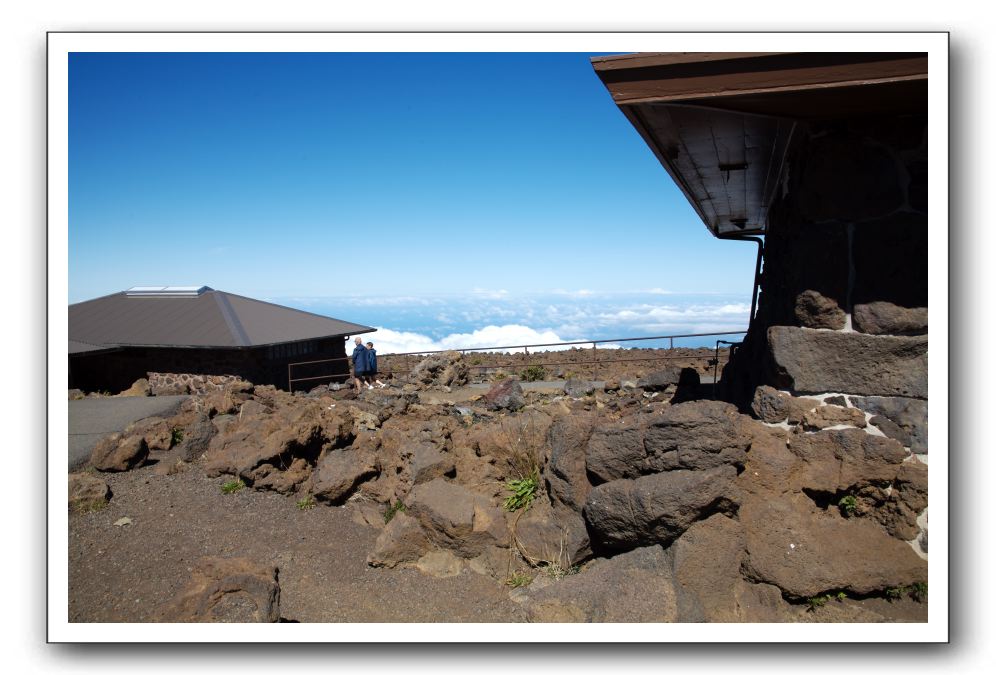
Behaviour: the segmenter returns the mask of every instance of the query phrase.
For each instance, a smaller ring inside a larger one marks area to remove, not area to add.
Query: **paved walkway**
[[[101,438],[113,432],[121,431],[132,422],[151,416],[171,416],[187,396],[178,396],[93,398],[69,401],[69,452],[68,462],[70,471],[80,468],[88,461],[92,449]]]

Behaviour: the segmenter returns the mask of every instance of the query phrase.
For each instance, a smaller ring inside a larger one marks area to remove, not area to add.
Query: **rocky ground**
[[[74,621],[724,621],[925,621],[927,613],[925,430],[913,429],[887,402],[851,397],[801,398],[759,387],[748,415],[725,403],[704,399],[694,369],[671,368],[609,379],[599,388],[583,378],[568,379],[562,392],[524,392],[514,377],[499,378],[489,392],[446,399],[474,378],[468,359],[449,352],[424,360],[390,387],[354,393],[346,388],[291,395],[273,388],[235,382],[209,395],[191,397],[171,419],[145,419],[96,445],[87,471],[70,475],[70,618]]]

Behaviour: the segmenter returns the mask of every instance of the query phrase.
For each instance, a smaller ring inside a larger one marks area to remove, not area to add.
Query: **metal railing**
[[[659,362],[690,358],[686,355],[647,355],[627,358],[628,349],[602,349],[600,353],[597,345],[657,341],[668,341],[668,347],[647,347],[659,351],[674,351],[674,339],[742,335],[747,331],[725,331],[720,332],[682,334],[544,343],[433,350],[378,355],[378,360],[384,367],[380,372],[391,375],[410,372],[418,362],[430,355],[454,351],[464,354],[478,352],[501,353],[508,357],[522,356],[526,358],[502,363],[500,358],[496,362],[467,365],[472,370],[490,370],[509,367],[548,366],[575,366],[596,377],[601,366],[618,363]],[[295,382],[316,381],[332,382],[338,380],[344,381],[352,376],[348,371],[349,357],[292,363],[288,363],[288,385],[291,392]],[[346,361],[347,371],[314,376],[293,378],[292,369],[299,366],[334,363]],[[591,346],[591,358],[578,360],[544,360],[536,362],[539,355],[556,358],[555,354],[566,351],[543,349],[553,347],[568,347],[584,350],[587,345]],[[714,359],[708,365],[714,366],[714,381],[718,373],[719,343],[738,344],[717,339]],[[522,349],[520,354],[509,354]],[[401,359],[401,367],[396,363]]]

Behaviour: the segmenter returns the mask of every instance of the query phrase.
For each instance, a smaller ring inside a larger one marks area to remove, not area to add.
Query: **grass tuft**
[[[384,515],[384,520],[385,524],[389,523],[394,517],[398,512],[406,512],[406,506],[398,499],[393,506],[389,506],[387,510]]]
[[[316,501],[313,495],[308,495],[301,499],[296,502],[296,507],[301,511],[308,510],[316,506]]]
[[[245,484],[241,479],[237,479],[228,481],[221,485],[221,489],[222,493],[227,494],[231,494],[240,490],[247,486]]]

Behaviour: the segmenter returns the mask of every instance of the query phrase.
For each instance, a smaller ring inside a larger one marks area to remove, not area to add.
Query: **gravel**
[[[465,569],[458,576],[441,579],[425,575],[413,569],[374,569],[366,565],[366,554],[373,546],[379,531],[353,521],[350,503],[340,508],[321,504],[304,512],[296,507],[298,497],[245,489],[226,496],[219,489],[225,478],[207,479],[194,463],[175,475],[156,475],[153,465],[120,474],[101,474],[114,493],[106,509],[86,514],[69,515],[69,617],[71,622],[142,622],[154,620],[155,613],[184,586],[193,567],[201,556],[245,557],[279,567],[282,620],[306,622],[503,622],[524,620],[521,609],[509,599],[507,590],[491,579]],[[132,523],[115,527],[114,522],[130,517]]]

